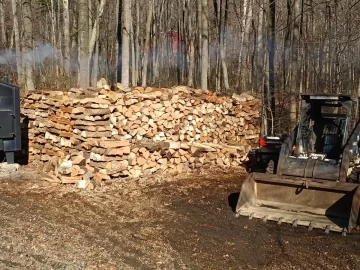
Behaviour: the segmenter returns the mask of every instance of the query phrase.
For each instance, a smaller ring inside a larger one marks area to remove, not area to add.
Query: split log
[[[151,152],[163,150],[169,149],[170,145],[170,143],[168,142],[155,142],[151,140],[146,139],[142,139],[142,140],[136,142],[136,145],[139,147],[143,147],[150,151]]]

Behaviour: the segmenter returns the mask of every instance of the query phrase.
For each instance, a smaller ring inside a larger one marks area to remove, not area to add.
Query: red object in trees
[[[178,52],[179,41],[179,37],[178,32],[174,31],[174,32],[161,33],[160,36],[161,40],[163,39],[167,39],[170,44],[169,45],[169,50],[170,48],[171,52],[176,53]],[[181,35],[180,37],[180,45],[183,46],[183,43],[184,39]],[[159,49],[162,49],[163,46],[161,45],[163,44],[160,40],[160,44],[158,46]]]

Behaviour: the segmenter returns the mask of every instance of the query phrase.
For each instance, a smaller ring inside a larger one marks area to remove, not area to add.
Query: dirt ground
[[[241,182],[246,176],[244,171],[217,171],[165,178],[159,175],[145,179],[116,181],[108,182],[105,186],[93,191],[80,190],[72,186],[52,186],[38,179],[34,172],[27,171],[11,179],[7,178],[0,181],[0,269],[360,269],[360,234],[352,234],[345,237],[335,234],[326,235],[321,231],[308,232],[305,228],[293,228],[287,224],[264,223],[258,220],[249,220],[243,217],[235,218],[233,208],[237,198]]]

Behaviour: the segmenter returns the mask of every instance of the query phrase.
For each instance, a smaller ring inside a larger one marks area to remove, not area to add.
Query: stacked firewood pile
[[[51,179],[63,183],[77,183],[82,180],[96,180],[100,182],[107,179],[125,177],[138,177],[160,171],[166,173],[181,173],[204,165],[237,166],[242,163],[251,147],[257,144],[259,133],[259,101],[248,94],[233,95],[233,97],[219,96],[209,91],[197,90],[179,86],[171,89],[145,88],[137,87],[126,93],[119,93],[103,89],[94,89],[90,90],[72,89],[68,91],[39,91],[30,93],[23,99],[22,112],[27,120],[23,126],[23,132],[28,135],[28,149],[29,161],[40,161],[44,163],[44,169]]]

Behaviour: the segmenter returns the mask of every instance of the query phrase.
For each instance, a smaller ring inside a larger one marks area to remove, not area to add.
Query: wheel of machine
[[[349,176],[349,182],[352,183],[359,183],[360,167],[354,167],[351,172]]]
[[[275,174],[275,161],[271,159],[271,161],[270,159],[266,167],[266,173],[269,174]]]

